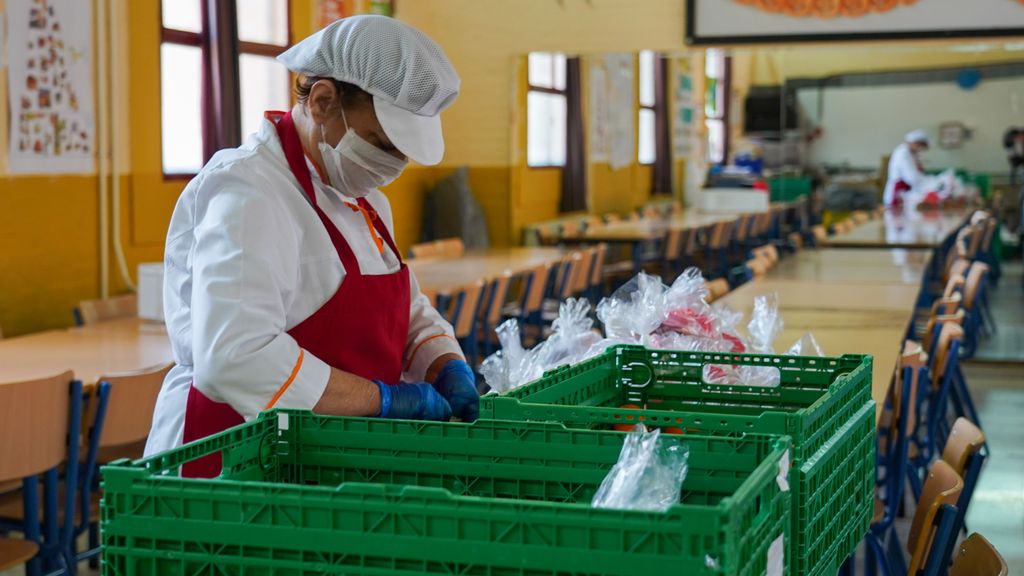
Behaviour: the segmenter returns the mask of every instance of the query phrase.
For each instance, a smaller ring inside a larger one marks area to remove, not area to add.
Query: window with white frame
[[[638,76],[639,86],[638,146],[637,151],[639,164],[651,164],[655,162],[657,153],[656,140],[656,114],[655,109],[658,97],[656,87],[655,68],[657,60],[657,56],[653,51],[645,50],[639,53],[639,72]]]
[[[706,51],[705,60],[706,91],[705,96],[705,122],[707,130],[707,160],[712,163],[724,163],[728,156],[728,111],[729,75],[730,69],[729,60],[724,51],[720,50],[710,49]]]

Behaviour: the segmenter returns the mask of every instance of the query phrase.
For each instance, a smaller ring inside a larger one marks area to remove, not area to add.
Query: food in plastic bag
[[[751,340],[750,344],[753,351],[757,353],[774,354],[774,341],[783,327],[783,322],[778,310],[778,299],[776,294],[755,297],[751,320],[748,325]]]
[[[807,332],[799,339],[787,350],[786,355],[797,356],[815,356],[820,357],[825,355],[818,343],[811,332]]]
[[[665,511],[679,502],[683,482],[686,476],[689,450],[679,439],[663,436],[658,429],[649,431],[641,424],[626,436],[618,461],[605,478],[592,500],[592,507],[631,510]]]
[[[497,327],[495,331],[501,345],[501,349],[484,360],[479,371],[491,389],[499,393],[504,393],[519,385],[533,380],[543,375],[543,369],[536,361],[537,356],[534,350],[525,350],[522,346],[518,321],[514,319],[509,319]]]

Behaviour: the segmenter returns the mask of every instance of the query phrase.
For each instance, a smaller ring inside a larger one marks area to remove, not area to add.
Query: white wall
[[[809,159],[812,164],[847,164],[856,168],[878,168],[883,155],[888,155],[908,131],[918,128],[928,130],[934,145],[922,158],[926,168],[959,167],[974,171],[1001,173],[1008,171],[1008,167],[1001,144],[1003,134],[1008,127],[1024,125],[1024,77],[985,80],[972,91],[961,90],[954,83],[825,88],[819,111],[819,89],[802,89],[798,91],[798,104],[802,113],[812,126],[818,118],[824,134],[809,148]],[[937,145],[939,124],[958,120],[974,130],[973,136],[960,149],[944,150]]]

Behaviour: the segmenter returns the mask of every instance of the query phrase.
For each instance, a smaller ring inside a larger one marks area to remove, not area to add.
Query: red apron
[[[386,382],[399,382],[402,370],[402,360],[409,328],[410,286],[408,269],[403,261],[398,272],[382,275],[362,275],[355,255],[343,236],[318,205],[304,153],[290,113],[272,113],[267,116],[277,120],[277,132],[290,168],[327,232],[347,273],[335,294],[318,310],[288,332],[302,348],[333,367],[367,379],[376,379]],[[186,443],[217,433],[244,422],[243,418],[229,404],[212,401],[192,385],[189,391],[185,416],[183,439]],[[182,468],[182,477],[212,478],[221,474],[221,455],[217,453],[185,464]],[[379,218],[373,217],[373,225],[379,235],[401,260],[400,255],[390,234]],[[358,199],[359,206],[368,214],[376,215],[365,199]]]
[[[890,203],[894,206],[901,206],[903,203],[902,195],[911,190],[911,186],[906,182],[902,180],[898,180],[895,184],[893,190],[893,197]]]

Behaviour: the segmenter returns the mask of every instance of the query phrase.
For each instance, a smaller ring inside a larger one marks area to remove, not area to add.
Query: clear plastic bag
[[[783,322],[778,310],[778,299],[776,294],[755,297],[751,320],[748,324],[748,330],[750,334],[750,346],[753,352],[765,354],[774,354],[774,342],[783,327]]]
[[[618,461],[605,478],[592,500],[592,507],[630,510],[665,511],[679,502],[683,482],[686,476],[689,450],[678,438],[662,435],[658,429],[649,431],[641,424],[626,436]]]
[[[825,355],[818,343],[811,332],[807,332],[799,339],[787,350],[786,355],[795,356],[812,356],[821,357]]]
[[[597,315],[604,327],[606,337],[616,342],[626,342],[636,344],[647,344],[649,335],[660,326],[665,318],[665,296],[666,288],[660,278],[643,273],[640,274],[616,290],[611,297],[603,299],[597,307]]]
[[[602,337],[593,330],[593,320],[590,316],[590,304],[584,299],[569,299],[561,304],[558,316],[554,322],[552,335],[545,341],[528,350],[522,347],[518,322],[514,319],[506,320],[496,330],[502,349],[485,359],[480,369],[481,374],[490,388],[500,394],[540,378],[547,371],[562,365],[577,363],[588,357],[588,352]]]

